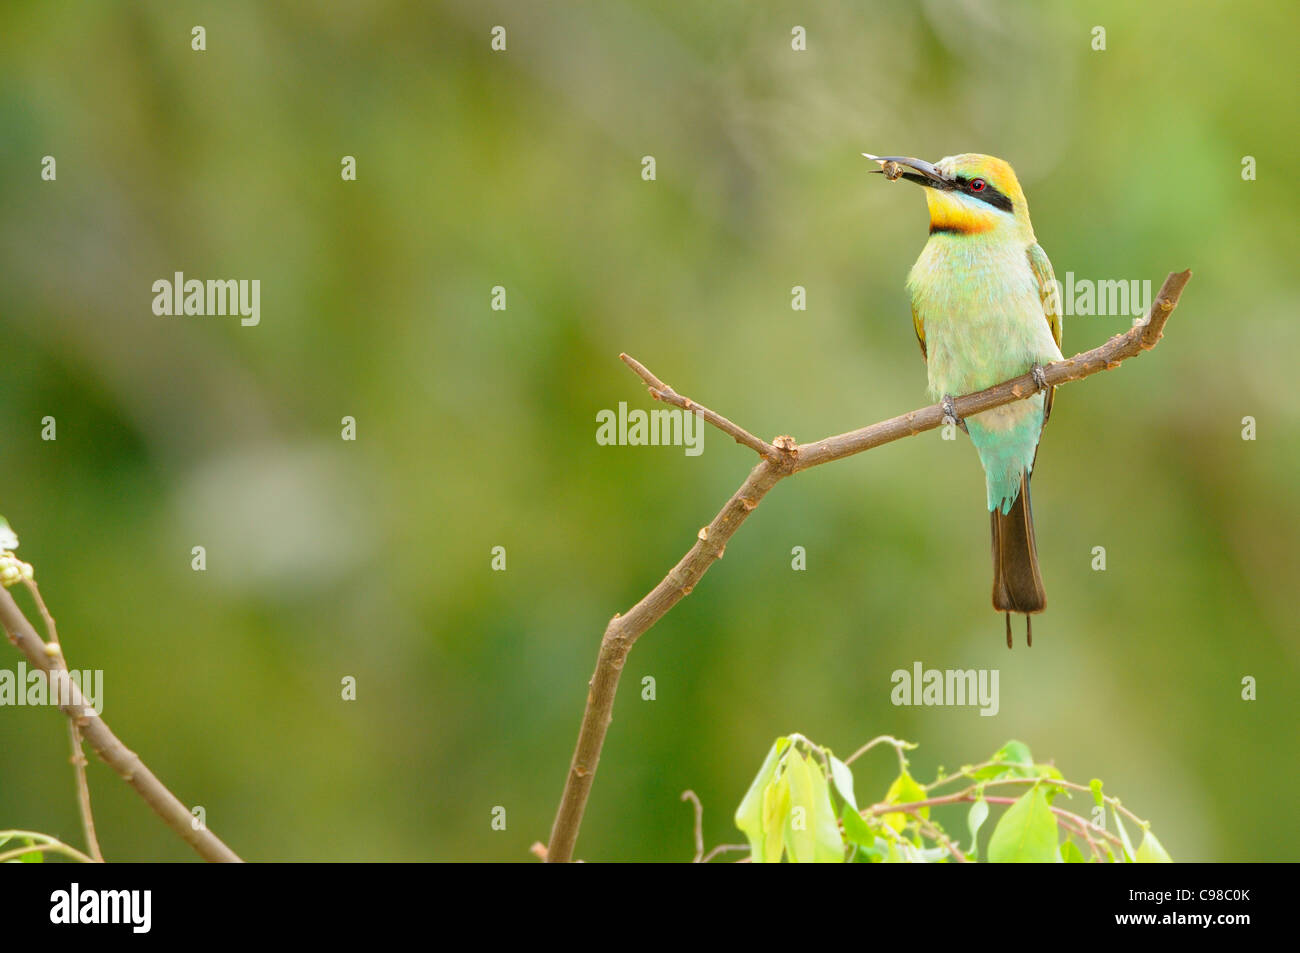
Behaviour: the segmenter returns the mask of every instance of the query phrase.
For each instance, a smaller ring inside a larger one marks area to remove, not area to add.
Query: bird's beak
[[[931,163],[916,158],[896,156],[879,156],[863,153],[864,157],[880,164],[881,168],[869,171],[876,173],[887,174],[891,179],[901,177],[923,186],[940,190],[950,190],[956,187],[956,179],[942,172]],[[897,167],[904,167],[913,171],[900,173]]]

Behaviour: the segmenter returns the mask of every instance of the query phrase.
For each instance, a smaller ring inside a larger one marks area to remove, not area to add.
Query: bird
[[[1062,359],[1060,302],[1051,262],[1035,237],[1025,196],[1011,164],[994,156],[972,153],[949,156],[932,163],[914,158],[865,154],[890,181],[901,178],[923,187],[930,217],[929,238],[907,278],[915,330],[926,365],[930,397],[941,402],[946,416],[969,435],[984,469],[991,526],[993,569],[992,601],[994,609],[1005,614],[1007,648],[1013,647],[1011,613],[1025,614],[1027,644],[1032,646],[1032,615],[1046,609],[1046,595],[1038,561],[1029,488],[1041,435],[1053,407],[1054,388],[1047,385],[1042,366]],[[1031,372],[1036,386],[1033,396],[958,420],[952,398]]]

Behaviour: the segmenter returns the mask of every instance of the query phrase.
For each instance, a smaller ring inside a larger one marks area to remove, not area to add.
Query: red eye
[[[986,182],[980,178],[976,178],[971,181],[969,187],[972,192],[980,192],[984,190],[986,186]]]

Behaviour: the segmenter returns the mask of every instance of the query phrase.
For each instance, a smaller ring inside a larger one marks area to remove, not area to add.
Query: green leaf
[[[1022,770],[1018,772],[1018,776],[1027,777],[1032,776],[1034,763],[1033,757],[1027,745],[1015,740],[1006,743],[995,755],[994,760],[1021,766]]]
[[[1029,791],[1008,808],[993,832],[988,845],[988,861],[995,863],[1020,862],[1055,862],[1058,856],[1057,848],[1058,832],[1056,817],[1051,811],[1046,791],[1042,785],[1036,784]]]
[[[972,839],[971,846],[969,852],[972,858],[977,857],[978,847],[978,834],[979,830],[989,815],[989,806],[985,798],[981,797],[971,805],[967,820]]]
[[[1112,805],[1112,812],[1124,850],[1124,861],[1130,863],[1135,862],[1135,852],[1119,814],[1117,810]]]
[[[853,775],[849,768],[835,756],[831,755],[830,760],[833,781],[836,790],[842,799],[856,810],[857,806],[855,796]]]
[[[843,863],[845,859],[845,845],[839,829],[827,779],[823,772],[817,764],[813,763],[811,773],[813,793],[812,799],[815,811],[815,861],[819,863]]]
[[[1149,829],[1145,831],[1143,839],[1136,853],[1136,863],[1169,863],[1173,861]]]
[[[783,852],[785,827],[791,811],[791,796],[788,772],[764,790],[763,803],[762,844],[760,852],[751,858],[752,862],[769,863],[779,863]]]
[[[1036,776],[1032,755],[1029,748],[1021,742],[1013,740],[1003,745],[990,760],[1004,763],[983,767],[973,775],[976,780],[987,780],[1008,775],[1027,778]]]
[[[891,804],[909,803],[926,800],[927,796],[926,792],[911,776],[905,768],[891,785],[886,795],[885,802]],[[908,814],[901,812],[884,814],[883,822],[898,831],[902,830],[908,819]],[[918,809],[920,817],[929,818],[929,806]]]
[[[765,793],[775,774],[781,756],[790,744],[788,737],[779,737],[768,753],[758,773],[744,797],[735,814],[735,824],[746,835],[751,847],[751,859],[759,863],[763,847],[763,815]]]
[[[850,805],[844,804],[841,813],[844,835],[850,843],[866,850],[874,849],[876,835],[867,822]]]
[[[1086,859],[1079,847],[1071,840],[1067,840],[1061,847],[1062,860],[1066,863],[1085,863]]]
[[[791,862],[804,863],[815,863],[816,855],[815,827],[816,821],[816,807],[814,803],[810,766],[802,753],[794,749],[786,758],[786,777],[789,783],[790,803],[789,813],[785,820],[784,837],[788,858]]]
[[[1104,802],[1102,787],[1102,781],[1095,778],[1091,780],[1090,785],[1094,801],[1096,806],[1102,806]]]

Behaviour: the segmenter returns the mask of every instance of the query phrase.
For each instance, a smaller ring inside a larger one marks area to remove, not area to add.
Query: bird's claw
[[[1035,363],[1030,371],[1038,391],[1042,391],[1048,389],[1048,384],[1044,368],[1039,364]]]
[[[954,399],[951,395],[944,395],[941,402],[941,406],[944,416],[944,424],[954,424],[960,428],[963,432],[968,432],[965,421],[956,415]]]

